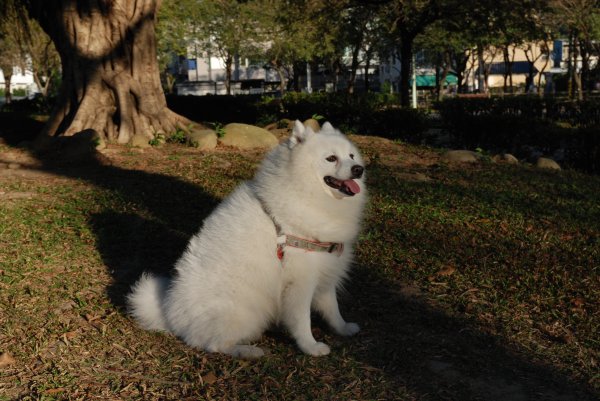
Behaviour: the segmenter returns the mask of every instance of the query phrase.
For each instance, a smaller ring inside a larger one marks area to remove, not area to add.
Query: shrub
[[[1,111],[6,112],[12,112],[22,114],[46,114],[50,113],[54,100],[53,98],[44,97],[38,94],[31,98],[26,98],[18,100],[13,100],[11,103],[2,105]]]
[[[525,148],[529,147],[537,149],[545,154],[551,154],[559,149],[565,150],[565,164],[592,172],[600,172],[598,163],[600,140],[600,101],[596,99],[581,101],[566,101],[549,98],[522,96],[506,98],[490,98],[448,99],[436,105],[447,128],[455,140],[455,145],[474,149],[478,147],[496,151],[506,151],[518,154]]]

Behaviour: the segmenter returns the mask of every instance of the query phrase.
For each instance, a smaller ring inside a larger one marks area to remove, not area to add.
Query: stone
[[[129,143],[132,147],[144,148],[148,148],[151,146],[150,143],[150,139],[144,135],[136,134],[131,139]]]
[[[201,150],[210,150],[214,149],[217,145],[217,135],[215,131],[211,129],[194,129],[187,134],[188,142],[191,146],[195,147]]]
[[[549,158],[542,157],[539,157],[536,163],[536,167],[541,169],[556,170],[561,170],[561,168],[559,164],[555,161]]]
[[[224,128],[225,135],[218,140],[222,145],[236,147],[241,149],[264,148],[272,148],[278,145],[279,142],[276,136],[270,132],[262,128],[246,124],[236,123],[229,123]]]
[[[319,122],[316,120],[311,118],[306,120],[303,123],[304,126],[311,129],[315,133],[320,131],[321,128]]]
[[[498,163],[515,164],[519,164],[519,160],[514,156],[513,155],[508,153],[507,153],[496,155],[493,157],[493,161]]]
[[[54,146],[56,146],[60,154],[61,161],[66,162],[77,162],[87,160],[94,154],[100,139],[99,133],[92,129],[88,129],[78,132],[71,136],[65,136],[57,138]]]
[[[458,163],[475,163],[480,161],[481,155],[475,152],[467,150],[451,150],[447,152],[441,157],[442,161]]]

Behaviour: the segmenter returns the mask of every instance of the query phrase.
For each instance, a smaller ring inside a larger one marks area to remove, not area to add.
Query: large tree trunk
[[[5,103],[9,105],[12,101],[11,85],[12,75],[12,66],[10,66],[6,68],[1,68],[4,74],[4,81],[5,79],[4,87],[4,91]]]
[[[157,60],[155,34],[155,17],[161,0],[88,0],[84,1],[62,0],[50,1],[32,0],[28,3],[31,16],[37,19],[42,27],[52,39],[61,58],[62,66],[62,85],[55,109],[42,133],[43,136],[72,135],[85,129],[93,129],[107,142],[129,143],[136,136],[151,139],[155,133],[170,133],[189,124],[188,120],[172,112],[167,108],[166,101],[161,85]]]

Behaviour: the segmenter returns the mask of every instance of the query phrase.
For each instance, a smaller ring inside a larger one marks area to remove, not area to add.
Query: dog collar
[[[321,252],[334,253],[339,257],[342,253],[344,249],[344,244],[342,243],[324,242],[314,241],[291,235],[281,235],[278,237],[277,252],[277,257],[282,261],[284,254],[284,247],[289,246],[311,252]]]

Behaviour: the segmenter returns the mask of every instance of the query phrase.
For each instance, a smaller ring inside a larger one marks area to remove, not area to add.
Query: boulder
[[[277,137],[270,132],[262,128],[246,124],[236,123],[229,123],[224,128],[225,135],[221,138],[218,139],[220,143],[227,146],[231,146],[243,149],[262,148],[272,148],[279,144]]]
[[[78,132],[71,136],[63,136],[55,139],[54,142],[55,149],[59,151],[62,161],[71,162],[76,162],[85,160],[91,157],[96,151],[97,146],[102,143],[100,135],[94,129],[88,129]]]
[[[480,161],[481,155],[475,152],[467,150],[450,150],[443,155],[441,159],[442,161],[458,163],[475,163]]]
[[[498,163],[515,164],[519,164],[519,160],[514,156],[513,155],[508,153],[503,153],[505,154],[500,154],[493,157],[493,161]]]
[[[188,142],[191,146],[195,147],[201,150],[211,150],[215,148],[217,144],[217,136],[215,131],[211,129],[193,129],[187,134]]]
[[[321,128],[319,122],[316,120],[311,118],[304,121],[303,124],[306,127],[311,128],[312,131],[316,133],[317,132],[319,132]]]
[[[561,168],[559,164],[553,160],[549,158],[541,157],[540,156],[537,160],[536,164],[535,164],[537,168],[543,169],[556,170],[561,170]]]
[[[132,147],[145,148],[151,147],[150,143],[150,139],[149,138],[145,136],[140,134],[135,134],[131,139],[129,143]]]

